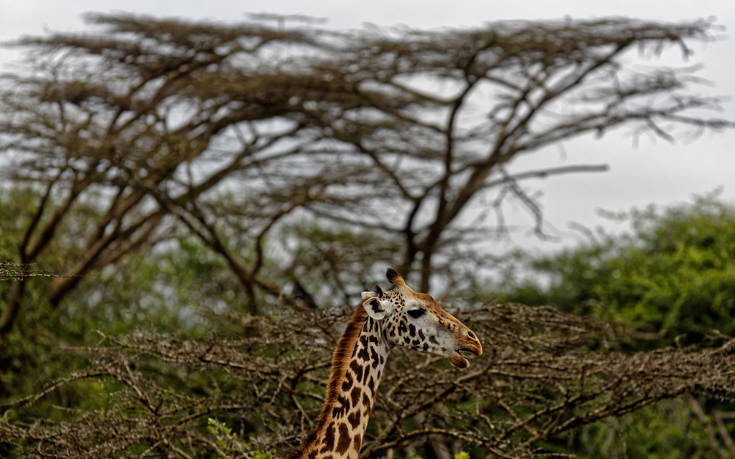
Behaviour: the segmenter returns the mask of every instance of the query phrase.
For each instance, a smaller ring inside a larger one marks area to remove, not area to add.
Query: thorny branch
[[[616,331],[608,326],[557,312],[552,309],[511,304],[490,306],[462,313],[462,317],[482,338],[489,355],[475,359],[467,373],[459,373],[437,357],[425,361],[408,351],[394,350],[381,388],[362,456],[384,455],[390,449],[410,447],[438,436],[483,448],[493,457],[522,457],[541,452],[541,443],[578,427],[612,416],[619,416],[664,399],[699,393],[729,399],[735,394],[735,340],[725,341],[715,348],[667,349],[627,354],[600,345],[603,336],[607,346],[614,345]],[[3,409],[20,410],[80,379],[97,379],[119,395],[119,410],[80,414],[65,421],[29,424],[0,420],[2,438],[19,441],[52,454],[70,454],[90,448],[105,454],[125,455],[132,444],[144,445],[159,453],[186,455],[212,449],[200,432],[202,419],[210,417],[229,420],[256,434],[255,446],[283,452],[305,435],[320,408],[334,338],[324,342],[321,327],[339,328],[349,311],[338,314],[313,311],[257,320],[260,333],[253,337],[230,340],[181,341],[170,337],[142,334],[120,337],[105,336],[101,346],[74,350],[89,355],[94,367],[61,379],[39,393],[24,398]],[[436,428],[447,406],[458,404],[473,408],[452,410],[450,427]],[[289,357],[291,349],[311,349],[297,358]],[[418,413],[422,413],[420,425],[406,423]],[[716,436],[717,428],[708,422],[710,435]],[[132,413],[121,420],[116,413]]]

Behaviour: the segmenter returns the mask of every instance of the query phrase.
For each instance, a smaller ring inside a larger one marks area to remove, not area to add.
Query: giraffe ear
[[[403,280],[401,276],[392,268],[389,267],[386,272],[386,276],[389,282],[394,283],[399,283]]]
[[[363,306],[366,311],[370,317],[376,320],[382,320],[387,315],[391,314],[393,311],[392,303],[389,301],[381,300],[374,296],[363,302]]]
[[[387,279],[395,286],[401,289],[406,289],[410,290],[406,284],[402,276],[392,268],[388,268],[386,274]]]

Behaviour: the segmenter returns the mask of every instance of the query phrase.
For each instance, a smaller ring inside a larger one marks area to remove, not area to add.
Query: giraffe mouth
[[[465,369],[471,365],[466,357],[473,358],[477,355],[480,355],[477,350],[473,349],[467,348],[462,347],[457,349],[449,355],[449,359],[451,364],[459,369]]]
[[[468,357],[472,359],[478,355],[479,355],[477,350],[463,347],[456,350],[456,352],[466,358]]]

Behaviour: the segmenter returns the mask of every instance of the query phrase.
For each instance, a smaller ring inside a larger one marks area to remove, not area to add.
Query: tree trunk
[[[8,334],[12,329],[13,323],[17,317],[24,294],[27,280],[24,276],[13,280],[6,307],[2,314],[0,317],[0,338]]]

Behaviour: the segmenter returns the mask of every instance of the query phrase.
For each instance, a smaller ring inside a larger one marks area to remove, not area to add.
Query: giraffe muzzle
[[[463,339],[458,343],[459,347],[452,352],[449,357],[450,363],[459,369],[466,369],[470,365],[467,357],[471,358],[482,355],[483,352],[481,343],[473,333],[470,337]]]

